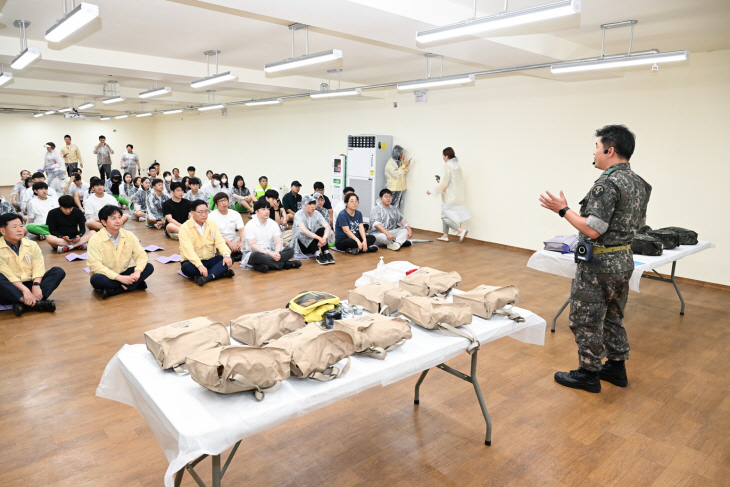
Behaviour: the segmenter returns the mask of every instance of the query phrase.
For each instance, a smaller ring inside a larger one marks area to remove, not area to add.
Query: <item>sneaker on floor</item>
[[[406,240],[401,246],[401,248],[406,248],[411,246],[412,244],[413,243],[409,240]]]
[[[84,244],[79,247],[76,248],[82,250],[87,250],[87,246],[88,247],[86,243]]]
[[[397,242],[393,242],[386,245],[387,249],[395,251],[399,250],[401,248],[401,244],[400,244]]]
[[[449,240],[449,238],[447,237],[443,237],[443,236],[436,239],[439,241],[448,242]]]
[[[139,217],[136,219],[140,222],[145,222],[146,220],[146,218],[144,217]]]
[[[598,372],[594,372],[581,368],[568,372],[556,372],[554,377],[555,381],[564,386],[571,388],[584,390],[593,393],[599,393],[601,390],[601,385]]]
[[[464,239],[468,231],[469,230],[464,230],[463,232],[459,234],[459,241],[462,242],[463,242]]]
[[[59,254],[70,251],[72,248],[73,247],[67,246],[62,247],[58,246],[56,250]]]
[[[315,259],[318,264],[325,265],[329,264],[329,261],[325,255],[326,254],[321,253],[316,256],[316,259]]]
[[[357,248],[348,248],[346,251],[351,254],[353,255],[357,255],[359,253],[359,249]]]
[[[284,270],[300,268],[302,265],[301,261],[294,259],[284,262],[283,267]]]
[[[329,264],[335,264],[335,260],[331,252],[330,253],[329,251],[324,254]]]
[[[372,245],[368,247],[367,252],[371,253],[379,251],[377,245]]]
[[[173,240],[179,240],[179,238],[178,233],[174,232],[170,233],[167,235]]]
[[[202,287],[205,283],[206,285],[206,278],[202,276],[199,276],[195,278],[195,281],[197,285]]]
[[[261,264],[254,264],[256,265],[252,265],[253,270],[254,270],[261,273],[266,273],[269,271],[269,267],[267,265]]]

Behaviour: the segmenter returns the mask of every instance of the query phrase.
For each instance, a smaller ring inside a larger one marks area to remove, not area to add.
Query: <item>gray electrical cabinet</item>
[[[353,135],[348,137],[347,164],[347,185],[353,187],[359,198],[359,209],[366,221],[369,221],[371,210],[379,200],[379,191],[386,187],[384,168],[391,155],[393,144],[393,137],[381,135]]]

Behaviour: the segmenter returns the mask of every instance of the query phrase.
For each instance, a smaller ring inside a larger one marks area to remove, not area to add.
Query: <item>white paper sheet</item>
[[[642,274],[688,256],[716,246],[708,241],[698,241],[698,244],[680,246],[670,250],[665,250],[661,256],[649,256],[634,254],[635,268],[628,288],[639,293],[640,282]],[[577,265],[574,261],[574,255],[543,250],[539,250],[528,260],[527,267],[556,275],[570,278],[574,278]]]
[[[220,395],[201,387],[188,376],[179,376],[173,371],[163,371],[143,344],[124,345],[108,364],[96,392],[97,396],[118,401],[136,408],[147,422],[170,463],[164,477],[165,486],[173,487],[174,474],[189,462],[204,454],[215,455],[225,451],[238,441],[377,385],[387,385],[449,360],[464,352],[469,343],[466,339],[447,336],[438,331],[426,330],[414,325],[412,330],[413,338],[400,347],[388,353],[387,358],[382,361],[367,357],[353,356],[350,370],[345,377],[328,382],[291,378],[283,382],[279,390],[267,396],[259,403],[250,392],[227,395]],[[475,317],[469,328],[483,344],[508,335],[525,343],[544,345],[546,320],[526,310],[514,308],[526,321],[519,324],[499,315],[487,320]],[[488,355],[483,355],[482,361],[488,361]]]

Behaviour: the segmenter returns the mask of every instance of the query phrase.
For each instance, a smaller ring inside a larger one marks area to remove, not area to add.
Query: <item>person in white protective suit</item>
[[[460,225],[471,218],[471,214],[464,204],[465,194],[465,190],[463,174],[454,151],[450,146],[443,150],[443,159],[445,163],[443,178],[437,179],[440,183],[435,187],[427,192],[428,195],[434,194],[440,194],[442,199],[441,212],[441,217],[443,224],[443,235],[437,240],[449,242],[448,234],[450,228],[457,232],[460,241],[463,241],[468,231],[464,229]]]

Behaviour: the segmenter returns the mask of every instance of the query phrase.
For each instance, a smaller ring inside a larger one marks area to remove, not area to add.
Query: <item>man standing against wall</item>
[[[122,156],[121,160],[121,164],[122,174],[126,172],[130,173],[133,177],[136,174],[141,176],[141,168],[139,160],[138,155],[133,152],[133,145],[129,143],[126,147],[126,153]]]
[[[111,155],[115,153],[110,146],[106,144],[106,138],[102,134],[99,138],[99,143],[95,148],[93,152],[97,157],[97,164],[102,182],[103,182],[111,176],[111,168],[112,164]]]
[[[592,257],[577,261],[577,269],[571,293],[570,327],[578,344],[579,369],[568,372],[556,372],[555,381],[567,387],[598,393],[601,389],[601,379],[623,388],[628,385],[625,362],[629,357],[629,344],[623,321],[623,312],[628,299],[629,283],[634,267],[631,243],[638,229],[644,224],[651,186],[633,172],[629,163],[635,147],[635,136],[624,125],[608,125],[596,131],[598,139],[594,153],[594,166],[604,172],[581,201],[579,214],[570,209],[561,190],[559,198],[547,192],[547,196],[540,195],[541,205],[564,218],[579,231],[580,244],[592,246]],[[603,357],[609,359],[602,365]]]
[[[71,143],[71,135],[65,135],[64,140],[65,144],[60,151],[61,157],[63,158],[68,175],[71,177],[73,170],[79,167],[83,168],[83,164],[80,152],[77,146]]]

